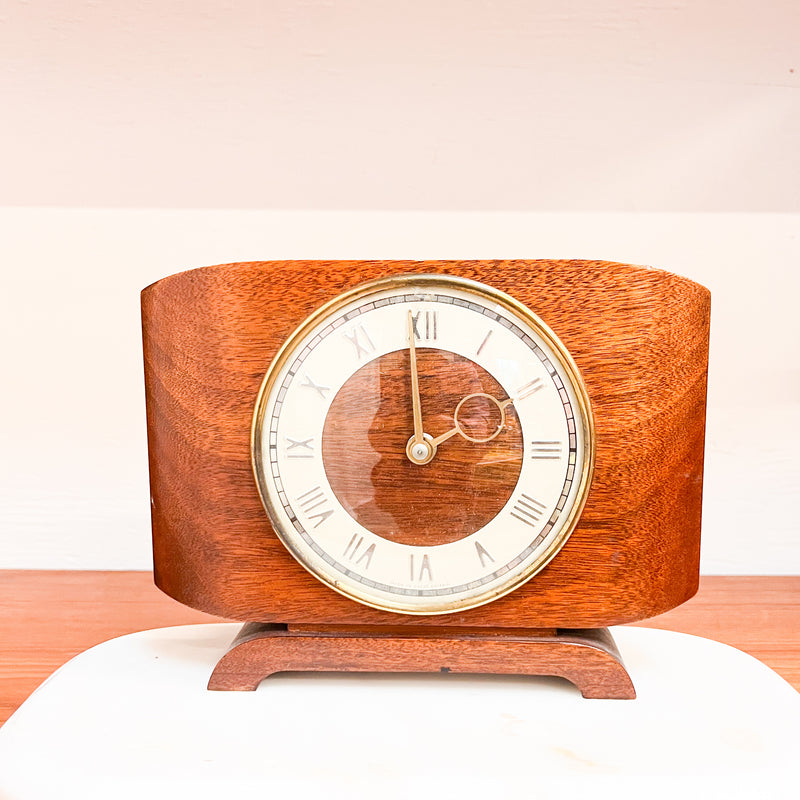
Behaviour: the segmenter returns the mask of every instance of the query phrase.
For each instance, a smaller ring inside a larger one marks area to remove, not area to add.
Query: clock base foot
[[[635,690],[608,628],[546,630],[397,627],[297,626],[253,622],[245,624],[215,668],[208,683],[209,690],[253,691],[269,675],[284,671],[427,672],[542,675],[563,677],[575,685],[586,699],[634,699]]]

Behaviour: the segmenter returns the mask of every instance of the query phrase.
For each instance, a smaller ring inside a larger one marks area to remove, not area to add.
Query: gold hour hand
[[[459,427],[455,427],[443,434],[430,440],[429,443],[431,446],[436,447],[443,442],[451,438],[460,432]]]
[[[455,426],[447,432],[436,437],[427,439],[427,444],[434,448],[457,434],[461,435],[466,440],[477,443],[485,443],[491,441],[499,435],[505,426],[505,408],[514,402],[512,397],[501,402],[491,395],[484,393],[474,393],[463,398],[458,404],[454,413],[454,420]],[[463,426],[459,421],[459,415],[465,403],[476,398],[484,398],[494,404],[500,412],[500,420],[495,430],[487,436],[479,437],[472,436],[465,431]]]

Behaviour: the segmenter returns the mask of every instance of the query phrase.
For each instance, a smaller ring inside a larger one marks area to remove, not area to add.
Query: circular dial
[[[577,522],[588,491],[593,461],[593,429],[587,393],[570,355],[547,326],[519,302],[488,286],[449,276],[415,275],[383,279],[357,287],[319,309],[289,338],[269,368],[257,400],[252,433],[253,466],[259,491],[276,533],[299,563],[331,588],[369,606],[402,613],[439,614],[474,607],[508,593],[542,569],[561,548]]]

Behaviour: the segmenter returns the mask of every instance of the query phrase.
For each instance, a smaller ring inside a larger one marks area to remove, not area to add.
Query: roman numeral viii
[[[330,504],[328,499],[320,487],[316,486],[310,490],[300,495],[296,498],[299,506],[309,520],[317,520],[313,527],[317,527],[334,513],[332,509],[325,507]]]
[[[303,439],[295,439],[286,436],[287,448],[287,456],[290,458],[313,458],[314,453],[313,438]]]

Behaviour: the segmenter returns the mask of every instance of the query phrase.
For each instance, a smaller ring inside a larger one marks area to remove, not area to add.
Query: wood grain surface
[[[266,623],[245,623],[226,654],[220,659],[208,682],[209,690],[255,691],[263,679],[277,672],[316,671],[356,672],[431,672],[485,674],[546,675],[566,678],[578,688],[585,699],[636,699],[635,689],[610,632],[605,628],[576,631],[538,631],[465,628],[416,628],[409,626],[386,631],[387,625],[347,629],[335,625],[323,631],[300,629]]]
[[[506,409],[504,426],[495,439],[479,444],[456,435],[438,447],[436,458],[421,468],[406,457],[406,446],[413,427],[412,410],[405,387],[410,371],[408,351],[397,351],[371,361],[355,373],[335,396],[326,418],[321,450],[330,484],[340,503],[360,524],[395,542],[432,546],[453,541],[478,531],[499,513],[512,494],[522,466],[523,444],[521,427],[513,405]],[[469,359],[439,350],[416,348],[421,404],[425,408],[427,432],[436,437],[454,428],[454,410],[462,399],[479,392],[506,401],[506,392],[490,374]],[[473,439],[486,439],[496,431],[502,418],[498,407],[480,396],[462,405],[458,422]],[[380,397],[378,407],[363,402],[364,397]],[[392,388],[400,384],[402,392]]]
[[[0,724],[5,721],[33,690],[60,665],[88,648],[121,635],[159,627],[220,621],[181,605],[157,590],[150,572],[0,571]],[[639,625],[684,632],[713,639],[746,651],[770,666],[800,691],[800,576],[788,577],[702,577],[697,595],[682,606]]]
[[[648,617],[678,605],[696,592],[698,576],[709,318],[709,292],[693,282],[665,272],[627,265],[580,261],[404,262],[279,262],[224,265],[185,272],[152,284],[142,294],[155,573],[160,588],[191,607],[241,620],[290,623],[294,622],[598,628]],[[597,437],[595,475],[582,519],[564,548],[544,571],[508,596],[480,608],[422,619],[367,608],[327,589],[294,561],[270,528],[255,487],[250,464],[249,431],[258,387],[281,342],[314,310],[348,288],[376,277],[406,273],[449,273],[491,284],[525,304],[556,332],[580,368],[593,406]]]

